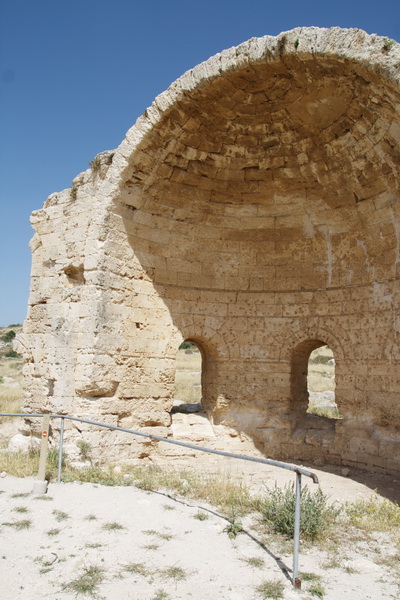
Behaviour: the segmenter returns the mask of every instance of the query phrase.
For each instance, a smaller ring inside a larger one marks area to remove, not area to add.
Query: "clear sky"
[[[26,316],[29,287],[30,255],[28,243],[33,234],[29,221],[30,212],[41,207],[49,194],[70,186],[73,178],[89,166],[89,161],[99,152],[117,147],[127,131],[155,97],[187,70],[216,53],[253,37],[277,34],[297,26],[354,27],[400,41],[400,0],[302,0],[154,0],[146,3],[134,0],[0,0],[0,201],[1,205],[0,238],[0,325],[22,322]]]

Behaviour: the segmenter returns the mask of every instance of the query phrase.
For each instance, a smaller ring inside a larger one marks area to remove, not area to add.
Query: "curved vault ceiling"
[[[379,72],[356,60],[291,52],[266,61],[250,62],[204,82],[184,94],[162,114],[156,126],[147,133],[135,151],[129,174],[125,179],[120,199],[124,203],[138,209],[133,219],[141,223],[143,213],[153,215],[157,229],[176,230],[185,236],[185,226],[197,224],[199,237],[207,226],[207,238],[259,242],[279,239],[282,244],[313,238],[317,231],[324,238],[344,234],[351,232],[362,240],[381,223],[395,231],[400,158],[399,89]],[[383,237],[378,226],[377,235]]]

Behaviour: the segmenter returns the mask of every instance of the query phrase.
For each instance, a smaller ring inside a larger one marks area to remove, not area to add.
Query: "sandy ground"
[[[255,588],[267,579],[283,582],[285,600],[310,600],[317,597],[307,591],[311,583],[303,582],[302,591],[293,590],[288,577],[292,566],[291,548],[274,547],[273,542],[262,544],[252,516],[243,520],[245,531],[232,540],[223,532],[228,523],[215,509],[200,502],[172,498],[167,494],[143,491],[133,487],[106,487],[90,484],[51,484],[45,496],[33,496],[33,478],[19,479],[7,475],[0,479],[0,545],[1,585],[0,596],[2,600],[28,600],[40,598],[55,600],[71,600],[78,595],[70,585],[94,566],[101,571],[102,579],[94,591],[95,597],[107,600],[160,600],[164,599],[217,600],[257,600],[262,597]],[[299,571],[320,574],[325,590],[325,600],[398,600],[400,593],[394,574],[379,558],[391,556],[395,551],[385,534],[377,534],[370,539],[350,537],[338,557],[314,547],[301,546]],[[366,483],[332,473],[317,471],[322,489],[334,499],[351,500],[374,493]],[[255,491],[265,484],[273,486],[276,480],[280,486],[293,479],[293,474],[277,469],[251,464],[232,462],[230,470],[240,472]],[[389,495],[398,492],[398,481],[387,478],[379,484],[386,487]],[[219,461],[207,462],[196,461],[196,468],[220,469]],[[30,524],[26,529],[19,529],[16,523],[27,520]],[[198,520],[199,512],[206,517]],[[250,558],[257,566],[248,564]]]

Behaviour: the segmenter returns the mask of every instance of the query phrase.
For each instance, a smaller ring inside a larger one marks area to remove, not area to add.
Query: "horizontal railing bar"
[[[318,478],[316,474],[303,468],[278,461],[270,459],[254,457],[226,452],[224,451],[206,448],[184,442],[173,440],[150,434],[116,426],[97,422],[72,416],[56,414],[50,414],[50,418],[57,418],[80,422],[112,430],[124,432],[158,441],[180,446],[207,453],[224,456],[237,459],[266,464],[291,471],[311,478],[314,483],[318,483]],[[0,413],[0,416],[8,416],[32,418],[38,418],[44,416],[41,414],[5,413]]]

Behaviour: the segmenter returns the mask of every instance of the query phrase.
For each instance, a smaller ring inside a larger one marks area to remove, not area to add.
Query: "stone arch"
[[[75,179],[73,188],[55,195],[34,215],[35,237],[30,311],[25,330],[42,373],[55,373],[54,394],[48,400],[57,413],[65,404],[81,415],[94,400],[101,415],[129,414],[136,426],[169,427],[173,352],[179,339],[195,339],[204,344],[215,368],[209,382],[210,409],[219,419],[251,438],[269,456],[312,459],[315,445],[332,461],[399,473],[400,464],[386,442],[366,445],[365,438],[391,418],[393,444],[400,442],[400,417],[397,398],[400,387],[395,378],[400,364],[393,327],[393,307],[398,305],[400,219],[399,80],[400,45],[357,30],[298,28],[275,37],[256,38],[221,53],[183,75],[146,110],[114,153],[102,154],[91,170]],[[305,340],[326,341],[337,357],[337,394],[345,394],[348,411],[341,425],[322,435],[292,416],[290,393],[290,370],[293,347]],[[66,225],[56,250],[49,231],[60,221]],[[79,265],[79,274],[66,286],[65,268]],[[38,382],[28,378],[27,387],[38,390]],[[80,396],[74,390],[90,390],[91,395]]]
[[[291,360],[292,355],[295,348],[300,345],[309,343],[311,348],[316,341],[321,342],[320,345],[326,344],[331,348],[338,361],[346,359],[347,351],[351,352],[351,343],[346,332],[336,325],[336,336],[330,331],[321,327],[307,327],[294,333],[286,338],[282,347],[280,355],[281,360]],[[310,352],[315,348],[313,346]],[[341,336],[339,340],[338,334]]]

